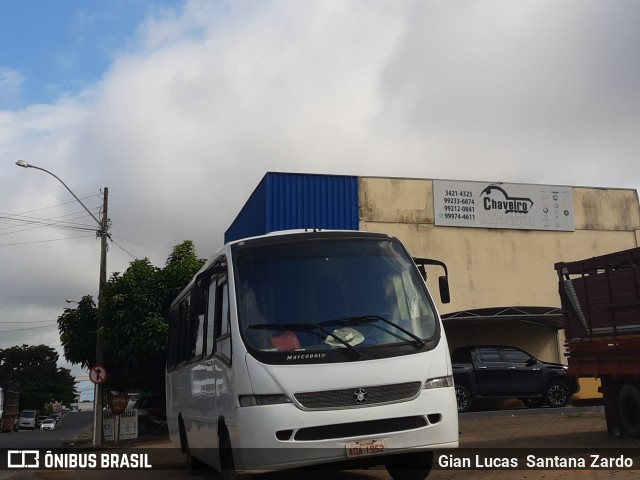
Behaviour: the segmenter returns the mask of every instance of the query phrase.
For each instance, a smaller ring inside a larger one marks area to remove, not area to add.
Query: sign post
[[[94,408],[99,405],[100,410],[102,409],[103,400],[97,401],[97,396],[102,394],[102,388],[99,386],[107,380],[107,369],[102,365],[97,364],[90,368],[89,375],[89,379],[94,385]],[[101,411],[94,411],[94,432],[93,430],[94,445],[96,444],[95,439],[99,438],[102,439],[103,412]],[[95,420],[99,418],[99,422]],[[97,431],[99,427],[100,431]]]
[[[114,438],[116,443],[118,443],[120,434],[120,415],[125,411],[129,401],[129,394],[112,394],[108,393],[107,396],[109,406],[113,414],[116,416],[114,432]]]

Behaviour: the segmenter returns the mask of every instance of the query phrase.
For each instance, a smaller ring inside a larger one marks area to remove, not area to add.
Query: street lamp
[[[101,239],[100,273],[98,303],[98,323],[96,343],[96,365],[103,365],[104,361],[104,350],[102,334],[104,327],[104,317],[102,313],[101,307],[104,303],[104,293],[106,281],[107,242],[109,223],[107,214],[108,200],[108,188],[104,188],[103,208],[101,221],[96,217],[73,192],[58,176],[43,168],[30,164],[22,159],[15,162],[18,166],[25,168],[32,168],[43,171],[57,179],[89,214],[95,221],[99,227],[96,233]],[[103,440],[103,417],[102,413],[103,407],[103,389],[102,384],[96,384],[94,392],[94,411],[93,444],[95,446],[101,444]]]

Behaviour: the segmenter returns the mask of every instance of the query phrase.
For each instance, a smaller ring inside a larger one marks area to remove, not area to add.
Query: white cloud
[[[24,79],[20,72],[10,68],[0,67],[0,109],[8,107],[17,104],[16,97],[20,94]]]
[[[638,181],[640,57],[633,51],[640,34],[632,20],[640,14],[638,2],[554,1],[365,1],[323,0],[303,2],[293,1],[187,2],[181,12],[163,11],[144,23],[100,81],[86,90],[57,104],[0,113],[0,184],[0,211],[15,213],[71,200],[66,190],[42,172],[20,170],[12,164],[19,157],[57,173],[79,196],[92,195],[106,185],[110,192],[109,211],[116,240],[128,250],[161,266],[173,245],[193,238],[201,256],[210,256],[221,243],[223,233],[265,173],[275,171],[491,180],[636,188]],[[89,237],[34,246],[0,247],[0,300],[5,314],[30,320],[61,314],[64,299],[97,291],[98,241]],[[131,257],[114,245],[109,252],[109,270],[123,271]],[[49,230],[23,238],[42,239],[62,236],[60,232]],[[48,306],[47,313],[20,308],[29,302]]]

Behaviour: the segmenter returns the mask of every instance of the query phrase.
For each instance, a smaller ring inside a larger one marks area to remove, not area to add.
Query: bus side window
[[[227,362],[231,363],[231,341],[230,318],[228,295],[228,286],[225,278],[224,280],[219,283],[218,288],[219,304],[220,308],[216,313],[215,339],[216,345],[216,353],[223,357]]]
[[[176,340],[176,351],[175,362],[176,366],[187,361],[187,352],[188,330],[190,311],[190,294],[189,292],[180,303],[177,322],[178,324]]]
[[[217,278],[215,275],[211,280],[208,290],[208,301],[206,319],[206,356],[210,356],[214,354],[215,348],[214,340],[216,309],[217,285]]]
[[[171,369],[175,366],[176,360],[176,352],[178,336],[178,308],[174,308],[170,313],[169,322],[169,338],[167,352],[167,368]]]
[[[206,287],[201,287],[198,289],[194,289],[192,293],[192,297],[189,324],[188,337],[188,358],[191,362],[202,358],[203,351],[206,304]]]

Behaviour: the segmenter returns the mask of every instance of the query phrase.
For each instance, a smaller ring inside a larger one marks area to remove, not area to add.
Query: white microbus
[[[426,477],[431,469],[434,449],[458,447],[458,417],[449,352],[441,321],[423,279],[424,264],[445,265],[433,260],[413,260],[399,240],[389,235],[356,231],[295,231],[244,239],[225,244],[202,268],[171,305],[166,384],[168,422],[171,440],[181,447],[194,469],[206,464],[226,473],[269,471],[327,464],[384,465],[394,479]],[[448,285],[445,276],[439,278],[443,302],[448,301]]]

